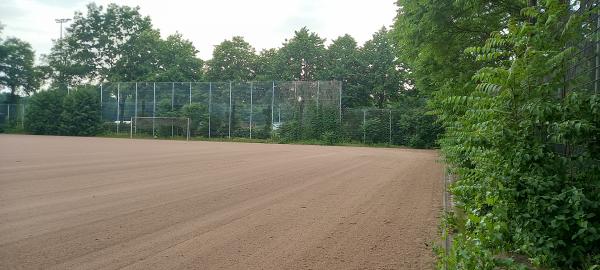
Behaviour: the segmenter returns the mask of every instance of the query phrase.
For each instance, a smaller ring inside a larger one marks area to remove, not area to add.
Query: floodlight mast
[[[69,18],[61,18],[59,19],[55,19],[55,22],[60,24],[60,40],[62,40],[63,36],[63,23],[65,23],[69,21],[71,21],[71,19]]]

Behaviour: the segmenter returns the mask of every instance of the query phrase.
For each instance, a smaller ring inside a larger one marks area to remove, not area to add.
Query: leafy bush
[[[188,104],[184,105],[181,109],[181,114],[183,117],[190,118],[190,131],[192,135],[208,135],[208,110],[206,105],[195,103],[191,103],[193,104]]]
[[[74,136],[93,136],[99,133],[101,129],[100,108],[98,99],[94,92],[86,90],[77,90],[79,91],[74,91],[64,97],[63,106],[63,110],[60,116],[60,134]]]
[[[63,99],[65,95],[61,92],[57,91],[44,91],[34,94],[30,99],[26,112],[24,126],[26,131],[33,134],[57,135],[61,133],[60,126],[61,115],[63,111]]]
[[[510,22],[507,29],[492,34],[484,46],[470,48],[465,51],[485,64],[473,77],[476,84],[457,91],[468,94],[437,93],[436,111],[444,121],[447,132],[441,141],[443,152],[458,179],[451,189],[458,208],[465,216],[453,229],[459,229],[448,257],[444,258],[452,269],[479,269],[518,268],[513,257],[523,256],[535,267],[572,269],[584,269],[600,263],[600,135],[600,96],[585,88],[557,95],[557,89],[563,89],[567,63],[577,51],[568,45],[580,34],[582,24],[579,17],[573,16],[568,20],[567,7],[556,0],[548,0],[539,6],[526,8],[522,11],[529,19]]]

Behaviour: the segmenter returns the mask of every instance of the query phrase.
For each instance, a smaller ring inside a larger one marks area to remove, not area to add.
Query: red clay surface
[[[432,269],[434,261],[431,245],[436,242],[438,218],[441,210],[443,170],[436,151],[370,148],[170,141],[11,135],[0,135],[0,269],[400,269]]]

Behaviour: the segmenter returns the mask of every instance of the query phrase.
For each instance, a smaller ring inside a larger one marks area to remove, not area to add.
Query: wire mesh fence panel
[[[25,115],[25,104],[0,104],[0,128],[3,129],[15,128],[19,127],[23,127]]]
[[[129,123],[128,121],[128,132],[132,138],[159,138],[182,139],[188,139],[189,123],[189,119],[182,117],[133,117]]]
[[[576,1],[573,12],[577,15],[582,15],[591,11],[590,17],[581,25],[581,31],[578,31],[580,35],[571,42],[576,51],[572,58],[568,62],[568,68],[566,76],[566,83],[565,92],[572,91],[577,91],[587,93],[599,93],[600,86],[600,9],[598,5],[598,1],[586,0]]]
[[[136,116],[136,99],[135,101],[136,83],[118,83],[117,88],[117,92],[118,96],[117,101],[118,102],[117,107],[118,108],[117,115],[117,121],[118,133],[126,134],[130,133],[128,129],[131,118]]]
[[[230,118],[230,107],[231,101],[230,97],[231,84],[228,82],[217,82],[212,84],[211,96],[210,103],[210,131],[211,137],[228,137],[230,134],[229,124]]]
[[[364,135],[363,122],[365,114],[365,110],[361,109],[343,108],[342,113],[341,133],[344,140],[348,142],[359,143],[364,143],[365,140]]]
[[[183,106],[191,104],[190,94],[191,96],[191,83],[187,82],[176,82],[172,84],[173,90],[173,111],[177,113],[181,117]]]
[[[211,92],[212,83],[205,82],[191,83],[191,104],[188,108],[183,110],[183,116],[190,118],[190,135],[193,137],[199,136],[204,137],[210,137],[209,130],[209,126],[210,120],[209,115]]]
[[[112,133],[116,133],[117,131],[118,113],[117,115],[118,109],[117,95],[118,89],[118,84],[114,83],[109,83],[107,84],[102,84],[100,88],[101,95],[101,111],[102,119],[105,132]]]
[[[250,138],[251,134],[250,128],[251,114],[252,109],[251,106],[251,87],[252,83],[240,82],[233,82],[231,92],[231,116],[229,120],[231,127],[231,137]]]
[[[252,82],[252,114],[251,112],[252,119],[252,138],[265,139],[271,137],[272,124],[271,120],[272,110],[273,88],[273,82]]]
[[[136,116],[141,117],[150,117],[154,116],[154,83],[146,82],[137,82],[137,105]]]
[[[409,119],[406,119],[406,115],[402,111],[396,110],[391,110],[391,131],[392,136],[391,139],[391,143],[395,145],[408,145],[409,141],[417,134],[417,125],[411,125]]]
[[[391,134],[390,123],[390,117],[389,110],[385,109],[369,109],[365,111],[365,121],[363,127],[365,134],[365,143],[370,144],[376,144],[389,143]]]

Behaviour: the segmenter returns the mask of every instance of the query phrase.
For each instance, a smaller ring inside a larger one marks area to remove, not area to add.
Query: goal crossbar
[[[174,120],[171,123],[171,137],[175,136],[174,135],[174,121],[181,123],[180,127],[185,127],[185,132],[186,140],[189,141],[190,137],[190,118],[182,117],[131,117],[130,124],[130,138],[133,138],[134,134],[137,134],[138,124],[140,120],[152,120],[152,135],[155,139],[157,136],[157,125],[156,120]]]

